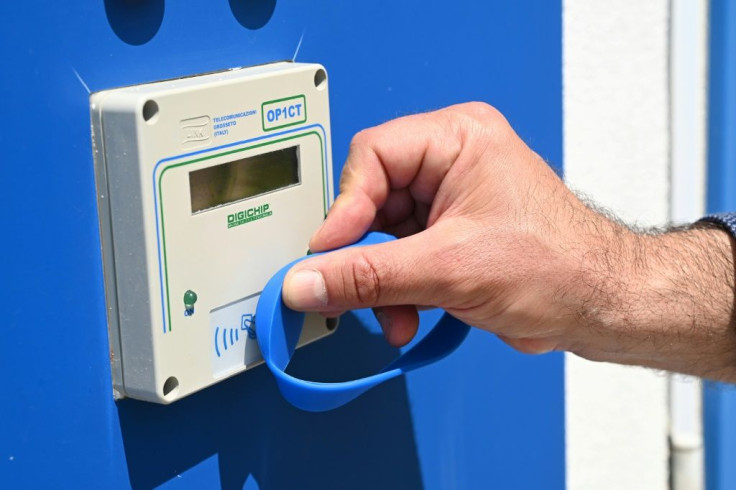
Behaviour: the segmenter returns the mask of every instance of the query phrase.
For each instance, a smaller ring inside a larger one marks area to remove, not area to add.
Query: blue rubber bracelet
[[[414,346],[404,353],[375,375],[351,381],[332,383],[317,382],[298,379],[285,372],[295,349],[303,326],[305,314],[290,309],[282,302],[282,286],[285,275],[292,266],[309,257],[303,257],[289,264],[276,273],[268,282],[259,299],[256,312],[256,329],[259,346],[264,360],[275,377],[282,395],[293,405],[304,410],[317,412],[329,410],[342,406],[376,385],[405,373],[442,359],[456,349],[468,334],[470,327],[445,312],[433,328]],[[352,246],[362,246],[382,243],[396,239],[388,234],[372,232]]]

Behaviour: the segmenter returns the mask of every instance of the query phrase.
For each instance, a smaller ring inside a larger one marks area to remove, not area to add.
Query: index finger
[[[445,109],[436,112],[403,117],[361,132],[353,138],[340,183],[340,194],[331,208],[323,225],[313,236],[310,242],[310,249],[314,251],[324,251],[354,243],[369,230],[378,212],[385,205],[392,190],[408,189],[414,200],[430,206],[441,182],[460,152],[462,144],[459,124],[453,119],[449,110]]]

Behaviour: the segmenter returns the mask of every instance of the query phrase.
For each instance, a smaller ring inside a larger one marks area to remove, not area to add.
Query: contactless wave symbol
[[[215,348],[217,357],[222,357],[227,350],[235,345],[239,342],[241,337],[244,338],[256,339],[255,322],[255,314],[245,314],[241,316],[241,320],[239,328],[230,328],[217,326],[215,331],[214,338]]]

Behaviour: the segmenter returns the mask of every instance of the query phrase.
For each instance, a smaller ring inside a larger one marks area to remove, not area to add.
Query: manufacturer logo
[[[236,213],[229,214],[227,217],[227,227],[230,228],[250,222],[268,217],[272,215],[272,211],[270,209],[270,205],[267,203],[260,206],[253,207]]]
[[[211,122],[209,116],[202,116],[195,118],[187,119],[180,121],[180,143],[183,148],[190,148],[204,146],[210,144],[211,134]]]

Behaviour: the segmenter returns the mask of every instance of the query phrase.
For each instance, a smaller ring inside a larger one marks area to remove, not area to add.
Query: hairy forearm
[[[588,262],[586,277],[597,279],[588,281],[588,296],[578,311],[583,333],[571,350],[591,359],[646,366],[736,383],[736,323],[734,317],[734,244],[727,233],[708,225],[658,234],[634,233],[612,224],[613,233]]]

